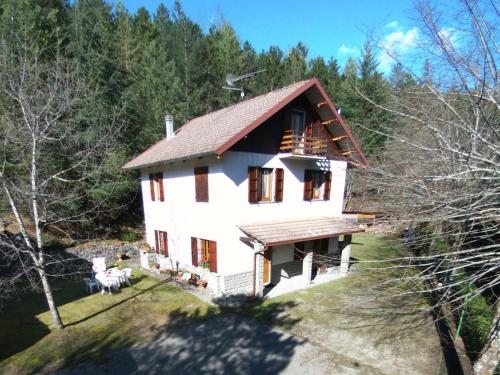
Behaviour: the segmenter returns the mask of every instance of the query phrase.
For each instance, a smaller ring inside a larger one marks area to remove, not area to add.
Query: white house
[[[274,285],[287,278],[302,274],[307,285],[318,268],[338,267],[342,257],[344,272],[348,264],[351,234],[364,231],[342,216],[343,200],[347,168],[367,165],[366,157],[317,79],[309,79],[268,93],[189,121],[174,134],[172,121],[167,119],[167,137],[155,144],[126,164],[123,169],[140,169],[147,241],[157,253],[158,262],[162,268],[183,268],[199,273],[216,295],[242,293],[262,295],[265,285]]]

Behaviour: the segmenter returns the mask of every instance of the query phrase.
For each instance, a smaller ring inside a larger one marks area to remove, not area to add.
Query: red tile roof
[[[123,166],[127,170],[143,168],[173,161],[208,155],[219,155],[223,153],[240,139],[261,124],[291,101],[313,86],[317,85],[319,90],[324,93],[317,79],[311,79],[292,84],[257,97],[246,100],[225,108],[191,120],[181,127],[174,137],[168,140],[164,139],[158,142]]]

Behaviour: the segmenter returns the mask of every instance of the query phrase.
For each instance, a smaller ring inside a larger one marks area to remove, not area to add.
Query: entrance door
[[[266,284],[270,282],[271,261],[271,248],[268,248],[268,249],[264,251],[264,255],[263,274],[263,283]]]

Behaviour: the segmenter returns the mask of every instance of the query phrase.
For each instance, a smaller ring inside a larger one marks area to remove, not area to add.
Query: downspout
[[[256,297],[256,257],[258,254],[262,254],[263,256],[264,251],[268,249],[268,247],[267,246],[263,246],[262,244],[254,242],[254,248],[259,245],[260,249],[255,251],[254,250],[253,259],[253,297]]]

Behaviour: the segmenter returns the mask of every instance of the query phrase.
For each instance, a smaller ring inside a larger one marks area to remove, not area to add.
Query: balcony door
[[[305,121],[306,114],[304,112],[296,110],[291,111],[291,129],[293,133],[293,138],[294,142],[293,144],[294,148],[292,152],[297,153],[304,154],[304,143]]]

